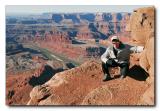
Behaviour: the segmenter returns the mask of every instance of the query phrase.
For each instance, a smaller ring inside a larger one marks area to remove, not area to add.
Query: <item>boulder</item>
[[[130,31],[131,31],[131,38],[133,42],[134,43],[138,45],[142,45],[144,46],[144,50],[141,54],[140,58],[138,59],[140,60],[139,63],[142,68],[147,72],[148,72],[149,76],[147,80],[148,84],[152,86],[152,88],[147,89],[143,96],[142,97],[148,104],[153,105],[154,103],[154,59],[154,39],[155,39],[154,35],[155,21],[154,23],[155,17],[155,8],[153,7],[147,7],[143,8],[135,9],[130,18],[130,21],[127,27],[127,30]],[[151,100],[147,99],[145,100],[145,98],[152,98]]]
[[[136,10],[134,10],[134,11],[131,15],[129,23],[126,30],[129,31],[131,31],[131,37],[134,42],[141,45],[146,45],[147,42],[149,38],[154,37],[154,10],[155,10],[154,7],[149,7],[145,8],[140,8]]]

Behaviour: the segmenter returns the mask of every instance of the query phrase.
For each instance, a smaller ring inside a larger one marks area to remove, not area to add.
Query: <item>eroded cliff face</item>
[[[130,71],[128,75],[125,79],[121,80],[116,76],[118,75],[113,75],[114,80],[103,82],[102,81],[103,72],[102,74],[101,64],[94,61],[90,61],[86,62],[80,66],[63,72],[58,73],[52,77],[49,81],[42,85],[37,86],[31,91],[30,96],[31,99],[29,100],[28,105],[154,105],[154,7],[148,7],[147,8],[143,8],[135,10],[131,16],[130,22],[127,28],[131,33],[131,37],[134,43],[145,46],[144,50],[141,54],[139,59],[139,63],[141,67],[137,66],[130,66]],[[149,75],[147,82],[146,79],[144,69]],[[130,62],[132,63],[135,61],[131,60]],[[116,73],[118,72],[113,71]]]
[[[140,60],[139,63],[142,68],[147,72],[148,72],[149,76],[147,80],[147,81],[150,86],[150,87],[145,93],[142,98],[141,103],[141,104],[145,103],[146,104],[154,104],[154,56],[154,41],[155,37],[154,36],[155,24],[154,19],[155,21],[155,8],[153,7],[149,7],[145,8],[141,8],[136,10],[135,9],[131,16],[129,25],[127,26],[127,30],[132,32],[131,33],[132,42],[138,45],[142,45],[144,46],[144,50],[140,56]]]
[[[34,87],[29,81],[35,77],[39,77],[44,68],[41,65],[41,67],[34,70],[28,71],[22,72],[24,73],[20,72],[15,73],[13,72],[8,72],[6,78],[7,76],[6,83],[6,104],[9,105],[25,105],[29,99],[29,94],[33,87]]]

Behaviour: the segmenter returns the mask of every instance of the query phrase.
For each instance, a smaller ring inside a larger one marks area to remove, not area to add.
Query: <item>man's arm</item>
[[[109,48],[107,48],[105,52],[101,57],[101,61],[105,63],[106,63],[109,58]]]
[[[139,53],[143,51],[144,50],[144,46],[134,46],[130,48],[130,51],[133,53]]]

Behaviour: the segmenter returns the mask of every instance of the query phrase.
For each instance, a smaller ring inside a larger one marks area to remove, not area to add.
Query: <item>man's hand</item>
[[[143,51],[144,50],[144,46],[137,46],[137,52],[139,52],[139,53]]]
[[[131,47],[130,50],[132,53],[140,53],[144,50],[144,46],[133,46],[135,47]]]
[[[114,59],[110,58],[109,58],[106,63],[106,64],[111,65],[115,65],[116,63]]]

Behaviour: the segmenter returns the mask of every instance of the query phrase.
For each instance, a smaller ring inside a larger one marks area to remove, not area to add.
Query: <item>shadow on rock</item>
[[[135,65],[134,66],[130,68],[128,76],[137,80],[141,81],[145,81],[149,75],[144,69],[139,66]]]
[[[52,66],[46,65],[43,71],[40,75],[39,77],[32,76],[32,77],[29,82],[29,84],[33,86],[33,87],[37,85],[41,85],[48,81],[50,79],[58,72],[60,72],[64,70],[62,68],[56,69],[56,70],[51,67]]]

